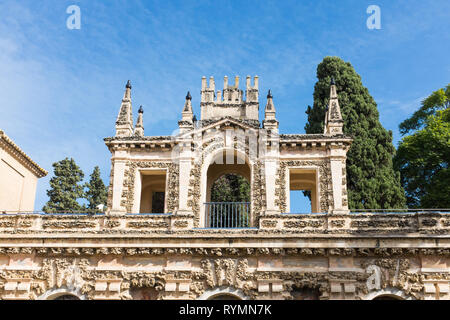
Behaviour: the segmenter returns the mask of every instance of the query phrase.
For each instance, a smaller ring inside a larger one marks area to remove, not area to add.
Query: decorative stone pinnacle
[[[269,100],[269,98],[273,98],[272,94],[270,89],[269,89],[267,97]]]
[[[190,91],[188,91],[186,96],[186,100],[191,100],[192,98],[191,93],[190,95]]]
[[[144,113],[144,111],[142,105],[141,105],[138,111],[138,113]]]
[[[127,88],[131,89],[132,88],[130,80],[128,80],[126,85],[126,89]]]

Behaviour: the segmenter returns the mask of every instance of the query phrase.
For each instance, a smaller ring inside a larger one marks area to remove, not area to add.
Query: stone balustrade
[[[78,214],[0,214],[0,234],[66,234],[74,233],[106,235],[113,234],[135,234],[182,233],[199,234],[210,233],[233,234],[238,233],[242,235],[249,234],[284,234],[369,235],[387,235],[391,236],[400,235],[444,235],[450,233],[450,214],[434,212],[419,212],[415,213],[359,213],[337,214],[279,214],[263,215],[259,217],[259,228],[219,229],[213,230],[193,227],[194,215],[160,214],[130,214],[118,216]]]

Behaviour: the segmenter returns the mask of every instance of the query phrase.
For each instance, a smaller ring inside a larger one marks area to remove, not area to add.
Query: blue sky
[[[144,123],[146,135],[170,134],[177,127],[187,90],[192,91],[194,110],[199,115],[201,76],[214,76],[220,89],[224,75],[233,76],[259,75],[260,79],[260,101],[264,106],[267,89],[272,89],[281,133],[303,133],[306,120],[305,109],[312,101],[317,65],[326,56],[338,56],[352,64],[377,102],[382,126],[393,131],[395,146],[400,138],[397,125],[419,107],[420,101],[434,91],[450,82],[450,0],[418,1],[365,1],[351,0],[329,1],[219,1],[26,1],[4,1],[0,2],[0,127],[34,160],[51,173],[38,182],[35,209],[40,210],[47,200],[46,191],[52,171],[52,163],[67,157],[73,157],[88,177],[96,165],[100,166],[105,183],[109,182],[110,155],[102,139],[112,135],[126,80],[131,79],[133,87],[132,96],[135,116],[140,103],[144,106]],[[69,30],[66,26],[66,8],[73,3],[81,8],[81,30]],[[373,3],[381,8],[381,30],[368,30],[366,8]]]

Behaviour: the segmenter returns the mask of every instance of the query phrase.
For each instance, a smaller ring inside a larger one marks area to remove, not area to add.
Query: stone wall
[[[234,292],[242,299],[371,299],[381,295],[409,299],[449,299],[450,267],[450,215],[437,213],[417,213],[413,214],[320,214],[302,215],[280,214],[260,217],[260,229],[233,229],[209,230],[193,228],[193,217],[188,218],[171,214],[110,216],[102,215],[0,215],[0,299],[46,299],[64,291],[85,299],[196,299],[220,292]]]

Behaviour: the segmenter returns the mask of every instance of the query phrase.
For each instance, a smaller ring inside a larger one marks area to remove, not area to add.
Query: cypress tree
[[[347,156],[347,174],[349,209],[368,209],[405,208],[405,194],[400,182],[400,176],[393,168],[393,157],[395,153],[395,149],[392,143],[392,131],[384,129],[379,120],[379,115],[376,102],[363,85],[360,77],[349,62],[345,62],[337,57],[325,57],[317,68],[317,80],[314,90],[314,103],[312,109],[309,105],[307,109],[308,121],[305,127],[306,133],[310,134],[317,133],[323,133],[325,114],[325,110],[329,97],[330,80],[334,77],[337,87],[341,110],[344,121],[344,134],[351,136],[354,140]]]
[[[54,173],[54,177],[51,178],[50,183],[51,188],[46,192],[49,197],[49,200],[43,208],[43,212],[69,212],[81,210],[82,208],[77,201],[78,198],[84,197],[83,186],[79,184],[83,179],[84,175],[82,171],[75,162],[74,159],[66,158],[58,162],[53,163]]]
[[[88,189],[85,194],[89,209],[97,209],[98,205],[102,204],[106,206],[107,196],[107,189],[100,176],[100,170],[97,165],[90,176],[90,181],[85,185]]]

